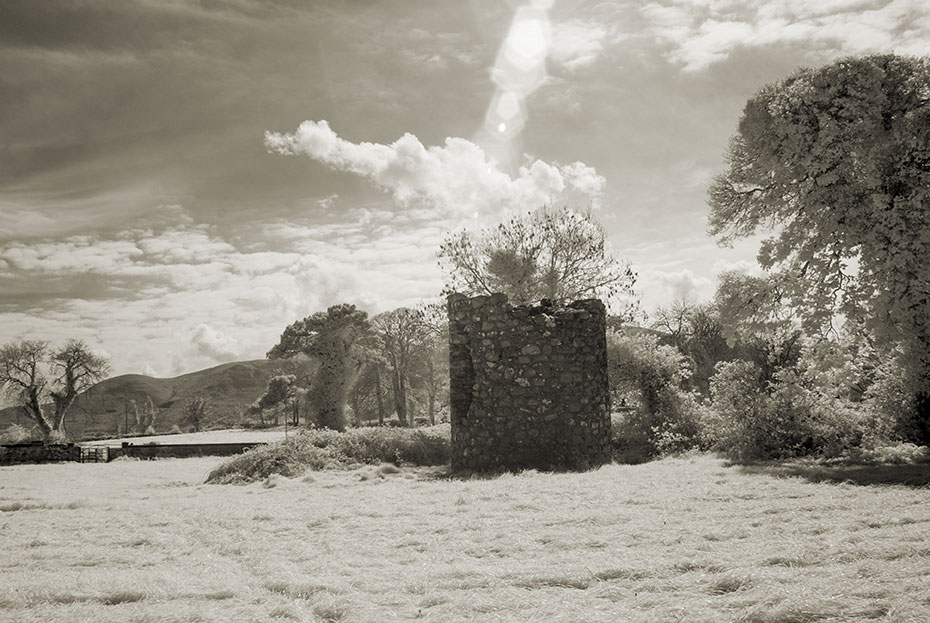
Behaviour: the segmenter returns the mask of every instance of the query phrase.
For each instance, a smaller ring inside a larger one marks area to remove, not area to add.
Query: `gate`
[[[81,447],[81,455],[80,462],[85,463],[94,462],[92,463],[103,462],[109,462],[109,449],[103,445],[99,447]]]

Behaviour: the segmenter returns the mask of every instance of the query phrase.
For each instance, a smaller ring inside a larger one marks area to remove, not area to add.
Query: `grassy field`
[[[930,490],[924,486],[862,486],[833,475],[728,467],[715,458],[702,456],[630,466],[613,465],[584,474],[525,473],[478,480],[448,480],[434,469],[366,468],[351,472],[323,472],[292,479],[279,478],[246,486],[200,484],[221,458],[0,467],[0,621],[342,621],[578,621],[800,623],[815,621],[927,622],[930,618]]]
[[[167,444],[194,444],[263,442],[268,443],[284,439],[285,433],[283,426],[275,429],[248,430],[242,429],[233,429],[201,432],[128,437],[83,442],[79,445],[88,446],[119,446],[123,441],[139,445],[148,443]],[[289,431],[293,434],[294,428]]]

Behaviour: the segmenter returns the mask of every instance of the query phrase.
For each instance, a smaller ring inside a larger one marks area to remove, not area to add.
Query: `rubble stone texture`
[[[607,371],[606,310],[598,299],[581,300],[558,306],[544,300],[539,306],[511,306],[503,294],[469,298],[456,293],[447,298],[450,338],[450,388],[452,440],[452,468],[456,471],[482,471],[526,468],[584,470],[611,461],[609,393]]]

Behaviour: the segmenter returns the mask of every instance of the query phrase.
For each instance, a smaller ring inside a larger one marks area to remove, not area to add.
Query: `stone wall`
[[[81,448],[73,444],[46,444],[38,442],[6,445],[0,446],[0,465],[10,465],[28,463],[40,463],[70,461],[80,461]]]
[[[603,304],[595,299],[580,300],[566,305],[511,306],[503,294],[469,298],[455,293],[447,299],[450,336],[450,389],[453,471],[535,468],[546,469],[586,469],[611,461],[609,398],[607,371],[606,314]]]

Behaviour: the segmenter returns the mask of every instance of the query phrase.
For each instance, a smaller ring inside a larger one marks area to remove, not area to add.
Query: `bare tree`
[[[93,353],[84,341],[73,339],[56,351],[49,351],[48,342],[25,340],[5,345],[0,351],[0,389],[17,399],[26,412],[36,423],[45,438],[49,439],[55,433],[66,434],[66,417],[77,396],[83,391],[104,378],[109,373],[109,361],[104,357]],[[50,398],[53,404],[53,412],[50,419],[43,411],[42,402]]]
[[[184,408],[185,421],[192,426],[194,431],[198,432],[202,429],[209,404],[207,399],[198,396],[190,399],[185,403]]]
[[[45,416],[41,406],[41,401],[46,398],[48,382],[42,370],[42,365],[48,354],[48,342],[44,341],[23,340],[5,345],[0,350],[0,387],[8,397],[15,399],[30,418],[34,420],[45,438],[48,439],[52,435],[53,425]]]

